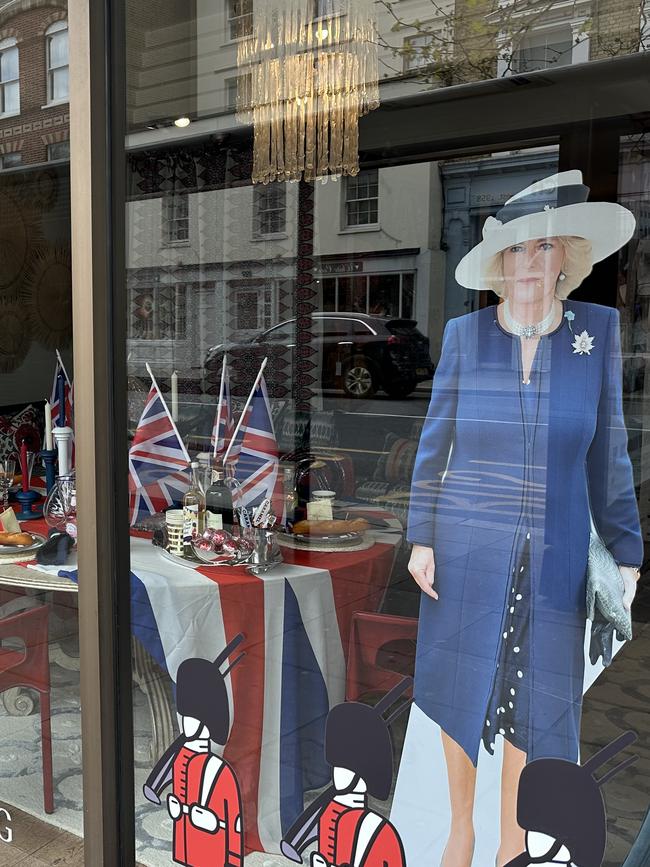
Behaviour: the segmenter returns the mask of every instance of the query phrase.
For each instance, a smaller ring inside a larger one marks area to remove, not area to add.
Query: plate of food
[[[369,527],[368,522],[362,518],[348,520],[303,520],[295,523],[291,534],[292,538],[305,544],[314,543],[321,545],[354,545],[359,543],[363,534]]]
[[[12,555],[21,554],[26,554],[37,551],[46,541],[45,537],[39,534],[33,534],[25,532],[0,532],[0,554]]]

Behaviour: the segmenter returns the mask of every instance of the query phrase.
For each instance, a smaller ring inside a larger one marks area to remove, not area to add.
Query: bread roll
[[[19,533],[14,533],[0,532],[0,545],[17,546],[29,546],[33,544],[34,540],[32,536],[28,533],[21,532]]]

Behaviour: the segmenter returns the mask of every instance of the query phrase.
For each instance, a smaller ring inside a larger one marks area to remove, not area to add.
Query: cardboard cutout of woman
[[[622,373],[618,311],[602,306],[567,299],[598,262],[620,249],[632,236],[636,221],[628,210],[614,203],[590,202],[579,170],[549,176],[512,197],[483,227],[483,240],[462,259],[455,272],[458,283],[471,289],[493,288],[503,302],[448,321],[414,469],[407,537],[414,544],[409,569],[422,590],[415,677],[415,708],[441,727],[451,811],[451,828],[442,861],[443,867],[470,867],[474,846],[473,809],[479,751],[494,752],[497,739],[503,738],[500,840],[496,867],[502,867],[524,849],[524,835],[515,818],[518,777],[526,763],[542,757],[578,762],[586,619],[586,571],[591,512],[595,526],[619,566],[626,588],[625,603],[630,606],[644,553],[622,409]]]
[[[144,787],[144,796],[153,803],[160,804],[162,791],[171,783],[172,791],[167,797],[167,810],[173,821],[173,861],[188,867],[242,867],[244,850],[242,805],[239,785],[233,769],[225,760],[211,751],[211,740],[225,746],[230,728],[230,710],[225,680],[232,669],[244,657],[243,652],[222,672],[220,668],[245,637],[239,633],[213,662],[203,659],[187,659],[179,666],[176,684],[177,709],[181,719],[182,733],[161,758],[152,771]]]

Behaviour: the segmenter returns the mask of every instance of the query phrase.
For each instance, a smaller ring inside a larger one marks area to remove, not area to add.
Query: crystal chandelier
[[[238,66],[240,71],[237,100],[237,119],[254,127],[253,183],[267,183],[276,180],[325,179],[329,176],[354,175],[359,171],[359,118],[379,106],[376,24],[373,0],[265,0],[254,3],[252,35],[238,43]]]

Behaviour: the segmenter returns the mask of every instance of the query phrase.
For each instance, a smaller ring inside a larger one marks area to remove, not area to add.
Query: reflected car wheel
[[[376,387],[373,372],[365,358],[361,357],[357,357],[348,363],[343,372],[343,388],[347,396],[354,398],[366,398],[371,396],[376,392]]]

